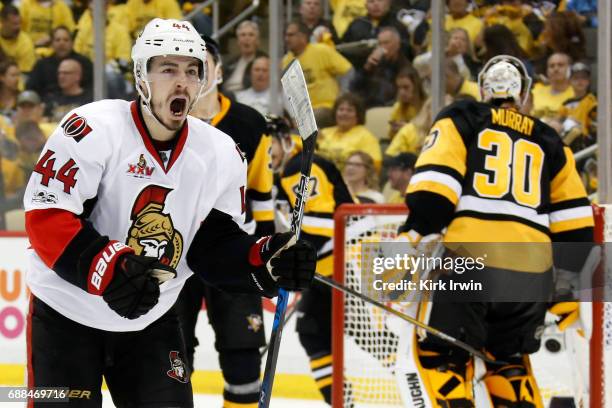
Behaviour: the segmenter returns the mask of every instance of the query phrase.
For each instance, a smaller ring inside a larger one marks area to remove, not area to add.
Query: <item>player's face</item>
[[[346,161],[344,165],[343,174],[346,181],[352,183],[360,182],[365,182],[367,177],[367,166],[359,155],[351,155]]]
[[[401,77],[396,80],[396,84],[398,95],[398,100],[402,103],[408,104],[408,103],[412,102],[414,95],[414,86],[410,78],[405,77]]]
[[[336,124],[340,130],[346,131],[357,125],[357,111],[355,107],[351,104],[347,102],[342,102],[338,107],[336,111],[335,120],[336,118]]]
[[[199,73],[200,67],[199,61],[195,58],[180,56],[162,56],[153,58],[148,74],[151,92],[151,109],[156,116],[167,128],[177,130],[182,126],[188,112],[188,108],[197,97],[201,82]]]

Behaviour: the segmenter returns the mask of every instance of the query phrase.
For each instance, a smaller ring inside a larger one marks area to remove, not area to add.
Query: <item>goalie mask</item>
[[[479,74],[478,78],[478,82],[483,102],[489,102],[503,100],[511,100],[520,107],[526,102],[531,86],[532,81],[528,74],[524,64],[517,58],[507,55],[499,55],[490,59],[485,65]]]
[[[134,76],[136,89],[141,98],[147,112],[157,119],[150,106],[151,98],[151,92],[150,81],[148,77],[148,70],[151,59],[158,56],[177,56],[192,57],[199,60],[199,87],[196,97],[186,111],[189,112],[201,96],[206,86],[206,44],[190,22],[171,19],[166,19],[155,18],[147,24],[135,42],[132,48],[131,55],[134,65]]]

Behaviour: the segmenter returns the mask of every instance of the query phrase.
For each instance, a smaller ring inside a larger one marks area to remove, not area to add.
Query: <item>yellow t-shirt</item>
[[[350,153],[359,150],[368,153],[372,158],[377,171],[381,169],[382,156],[378,139],[366,128],[362,125],[358,125],[345,132],[340,131],[336,126],[322,129],[320,138],[318,141],[318,148],[317,152],[323,157],[331,161],[340,169],[344,168],[344,164]]]
[[[483,28],[484,24],[481,19],[471,14],[467,14],[467,15],[463,17],[458,19],[454,19],[451,15],[447,15],[445,19],[445,30],[450,31],[451,29],[459,27],[465,29],[468,33],[471,42],[473,45],[476,38]]]
[[[575,95],[572,87],[568,86],[565,91],[559,93],[553,94],[551,86],[538,83],[533,88],[532,95],[533,93],[533,107],[530,115],[540,118],[547,117],[554,117],[559,116],[560,109],[565,101],[574,97]]]
[[[308,44],[305,50],[298,58],[303,70],[309,94],[313,108],[331,108],[333,105],[339,93],[339,87],[336,77],[346,74],[352,67],[351,63],[333,48],[323,44]],[[282,63],[283,69],[296,57],[290,52],[283,57]]]
[[[25,186],[25,176],[22,170],[16,162],[5,158],[0,158],[1,167],[2,175],[4,183],[4,194],[8,196],[14,194],[21,188]]]
[[[365,6],[365,1],[361,0],[331,0],[330,5],[333,11],[333,16],[332,23],[339,37],[342,37],[344,33],[352,21],[356,18],[367,14],[367,10]]]
[[[420,137],[419,137],[417,129],[413,123],[406,123],[397,133],[386,150],[385,154],[389,156],[395,156],[401,153],[407,152],[416,154],[417,156],[420,151],[424,140]]]
[[[105,39],[106,61],[108,62],[117,59],[121,59],[126,61],[130,60],[132,40],[124,27],[114,20],[109,20],[105,30]],[[89,10],[86,10],[78,21],[78,32],[74,42],[74,47],[75,51],[90,58],[93,62],[94,58],[94,33],[92,16]]]
[[[128,0],[126,4],[129,28],[132,38],[136,38],[139,33],[149,21],[156,17],[164,19],[182,19],[182,13],[178,3],[176,0],[151,0],[147,3],[142,0]]]
[[[474,97],[476,101],[480,101],[481,99],[480,90],[477,83],[469,80],[464,80],[457,94],[460,95],[460,94],[467,95]]]
[[[8,58],[15,60],[22,73],[26,73],[30,72],[36,60],[33,42],[27,33],[21,31],[16,39],[7,39],[0,36],[0,46]]]
[[[22,24],[22,30],[30,35],[32,42],[35,43],[43,37],[50,37],[52,30],[60,26],[65,26],[72,32],[75,28],[75,24],[72,11],[64,1],[54,0],[51,2],[46,2],[42,3],[36,0],[21,0],[20,13]]]
[[[590,134],[592,130],[593,122],[597,120],[596,116],[597,114],[597,97],[591,93],[589,93],[581,99],[576,99],[576,98],[565,101],[559,111],[559,115],[563,118],[571,117],[577,121],[582,125],[582,131],[585,135]]]
[[[418,112],[416,108],[412,105],[406,105],[396,101],[392,107],[392,110],[389,121],[394,122],[408,122],[414,118]],[[389,138],[392,139],[395,137],[391,128],[389,130]]]

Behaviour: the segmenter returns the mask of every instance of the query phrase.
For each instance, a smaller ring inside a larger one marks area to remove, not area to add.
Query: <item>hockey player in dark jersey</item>
[[[479,76],[479,83],[484,103],[459,101],[446,108],[438,115],[424,144],[406,195],[409,215],[402,229],[404,239],[415,245],[425,236],[442,233],[445,247],[456,249],[474,243],[534,243],[520,246],[519,254],[508,244],[485,260],[485,269],[479,273],[488,284],[486,300],[475,302],[460,301],[443,291],[434,291],[432,303],[422,303],[419,315],[430,325],[475,347],[508,364],[504,366],[489,366],[485,380],[490,399],[475,406],[516,407],[543,407],[527,354],[538,351],[547,303],[513,300],[552,294],[552,269],[551,242],[593,242],[593,224],[592,210],[576,170],[573,155],[554,130],[539,120],[517,112],[529,93],[531,79],[520,61],[510,56],[496,56],[486,64]],[[475,395],[472,382],[482,384],[475,374],[474,360],[465,352],[438,338],[422,334],[414,362],[429,400],[427,406],[474,406]],[[442,283],[455,276],[440,275]],[[494,302],[500,298],[506,299],[507,303]]]
[[[81,391],[57,406],[102,407],[101,383],[105,379],[116,407],[193,407],[192,388],[185,360],[185,347],[174,305],[185,281],[195,272],[206,281],[228,291],[274,296],[279,286],[292,290],[308,287],[315,269],[316,253],[312,246],[290,234],[275,234],[259,239],[243,231],[247,164],[235,142],[218,129],[188,115],[206,86],[206,45],[188,21],[154,19],[148,23],[131,50],[138,97],[137,101],[101,100],[72,110],[49,138],[28,184],[24,198],[27,231],[30,242],[27,283],[33,295],[28,320],[28,387],[63,387]],[[44,402],[29,400],[29,406],[42,406]]]
[[[343,203],[353,203],[352,197],[337,168],[329,161],[315,154],[312,167],[309,188],[309,197],[306,202],[301,236],[314,244],[317,249],[317,272],[325,276],[330,276],[333,272],[333,216],[336,208]],[[326,402],[331,404],[332,365],[331,346],[331,288],[315,282],[310,290],[302,292],[302,297],[297,307],[298,315],[296,326],[300,341],[310,360],[311,371],[315,381]],[[276,184],[278,202],[287,202],[290,207],[295,203],[296,192],[300,177],[301,139],[290,135],[288,125],[283,118],[268,117],[268,125],[276,145],[274,149],[276,161],[283,165],[282,169],[278,169],[280,176]]]
[[[261,358],[259,349],[266,344],[261,296],[249,294],[233,294],[218,290],[194,276],[187,281],[177,303],[187,346],[187,359],[192,369],[195,347],[199,344],[195,334],[196,321],[204,298],[208,317],[216,336],[215,347],[219,355],[219,361],[225,383],[223,395],[224,406],[239,407],[255,407],[259,399]],[[218,46],[214,40],[204,36],[206,42],[209,67],[209,87],[193,109],[192,115],[211,124],[231,137],[244,155],[247,164],[246,223],[242,228],[257,237],[274,233],[272,197],[272,172],[270,164],[270,153],[271,137],[267,135],[265,119],[253,108],[230,100],[216,90],[221,82],[221,59]]]

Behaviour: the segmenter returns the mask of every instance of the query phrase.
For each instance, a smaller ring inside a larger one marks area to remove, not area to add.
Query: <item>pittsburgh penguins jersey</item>
[[[344,203],[352,203],[353,199],[340,173],[333,163],[315,154],[311,170],[311,180],[309,184],[309,197],[305,204],[301,238],[310,242],[317,248],[317,260],[316,272],[328,276],[333,273],[333,237],[334,225],[333,218],[336,207]],[[301,175],[300,168],[302,157],[301,151],[288,160],[279,182],[277,200],[285,200],[293,207],[295,201]]]
[[[244,228],[247,232],[262,236],[274,233],[274,209],[271,192],[273,183],[270,152],[271,148],[271,136],[267,135],[265,119],[254,109],[241,103],[232,101],[223,95],[219,94],[221,109],[219,113],[211,120],[211,124],[231,137],[245,154],[248,165],[247,176],[247,207],[246,224]]]
[[[104,100],[82,106],[69,113],[48,140],[27,186],[24,198],[26,213],[26,227],[30,241],[27,283],[34,295],[63,315],[83,325],[109,331],[130,331],[141,330],[161,316],[174,304],[185,281],[192,273],[187,265],[186,256],[196,232],[216,214],[231,222],[223,226],[225,236],[230,228],[244,223],[245,204],[246,161],[232,139],[217,129],[190,116],[175,138],[169,154],[159,153],[144,124],[142,113],[137,103],[117,100]],[[78,271],[90,244],[101,236],[127,244],[139,255],[156,257],[177,271],[177,277],[161,284],[159,301],[149,312],[134,320],[125,319],[111,310],[102,297],[90,293],[76,282]],[[235,252],[224,261],[231,262],[237,256]],[[219,235],[210,238],[219,241]]]
[[[439,114],[426,139],[407,190],[406,199],[410,212],[405,228],[413,229],[424,235],[440,231],[448,226],[444,239],[448,242],[513,242],[592,241],[594,224],[591,207],[576,169],[573,155],[554,130],[539,120],[513,111],[471,101],[459,101],[446,108]]]

